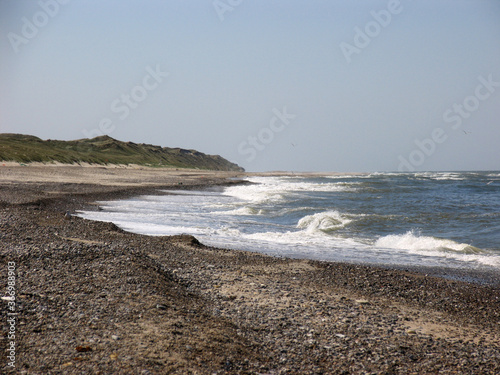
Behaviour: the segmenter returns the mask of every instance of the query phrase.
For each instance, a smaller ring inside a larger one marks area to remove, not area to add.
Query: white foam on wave
[[[232,210],[222,211],[217,211],[213,212],[213,214],[220,215],[228,215],[243,216],[262,215],[266,212],[262,209],[260,209],[253,207],[247,206],[243,206],[243,207],[236,208]]]
[[[214,234],[225,237],[230,237],[234,239],[241,238],[242,234],[240,230],[235,228],[231,228],[227,226],[223,226],[222,228],[213,230],[208,234]]]
[[[248,234],[243,234],[242,238],[247,241],[261,241],[271,245],[274,244],[286,245],[279,248],[286,252],[289,246],[300,247],[308,249],[313,252],[328,249],[332,250],[341,248],[346,249],[350,249],[361,246],[365,247],[366,246],[350,238],[339,238],[328,235],[319,231],[313,232],[309,232],[305,230],[296,230],[298,231],[275,232],[270,231]]]
[[[328,175],[322,176],[322,178],[329,179],[337,180],[338,179],[360,179],[369,178],[373,175],[371,174],[346,174],[344,175],[340,174],[338,175]]]
[[[301,182],[300,180],[296,181],[292,178],[280,177],[254,177],[247,180],[255,184],[249,185],[245,185],[233,186],[226,189],[223,194],[237,198],[244,201],[255,203],[274,202],[282,200],[291,192],[336,192],[355,191],[355,189],[348,184],[342,182],[340,183]]]
[[[176,235],[186,233],[196,236],[206,234],[205,228],[199,228],[191,226],[179,226],[156,224],[150,223],[124,222],[115,222],[115,224],[124,230],[140,234],[156,236]]]
[[[467,178],[462,173],[452,172],[425,172],[421,173],[415,173],[414,175],[416,179],[422,178],[434,180],[464,180]]]
[[[324,212],[318,213],[306,216],[299,220],[297,227],[303,229],[307,232],[312,233],[317,231],[328,232],[341,228],[353,221],[347,218],[337,211],[328,211]]]
[[[470,245],[462,243],[458,243],[451,240],[425,236],[416,235],[413,231],[408,231],[407,233],[400,235],[389,235],[381,237],[375,242],[375,246],[393,249],[418,250],[449,250],[459,252],[463,252],[472,247]]]
[[[487,265],[494,266],[500,266],[500,256],[489,254],[485,251],[465,243],[459,243],[448,239],[444,239],[416,234],[414,231],[409,231],[404,234],[394,235],[389,235],[381,237],[374,243],[374,247],[386,249],[404,250],[409,253],[427,256],[454,259],[466,262],[476,262]]]
[[[172,223],[162,224],[154,223],[159,219],[153,215],[130,215],[125,212],[78,212],[78,216],[82,217],[89,220],[96,220],[106,222],[112,222],[125,231],[129,231],[135,233],[154,236],[173,235],[184,233],[196,234],[196,235],[204,233],[204,229],[200,227],[198,228],[190,225],[190,223],[184,223],[187,225],[179,225],[180,223],[176,225]]]
[[[223,195],[234,197],[241,200],[256,203],[260,203],[268,201],[277,201],[282,199],[283,195],[279,193],[285,193],[274,187],[277,185],[276,178],[271,177],[263,178],[255,177],[257,178],[249,178],[248,181],[254,184],[250,185],[241,185],[229,187],[223,192]]]
[[[302,205],[294,207],[295,201],[308,196],[300,192],[329,191],[357,191],[359,182],[349,182],[332,180],[274,177],[257,177],[248,179],[256,184],[229,187],[224,191],[180,191],[161,196],[142,196],[126,200],[111,202],[98,202],[103,211],[84,212],[79,215],[90,219],[113,222],[123,229],[137,233],[153,235],[167,235],[185,233],[193,234],[202,242],[208,245],[243,249],[285,256],[295,256],[326,260],[350,260],[355,262],[448,265],[458,266],[474,264],[500,267],[500,256],[468,245],[450,240],[424,236],[414,232],[384,236],[377,239],[357,237],[352,223],[362,216],[373,216],[373,214],[353,214],[330,209]],[[446,174],[428,173],[427,178],[452,178],[458,176]],[[327,211],[318,212],[319,208]]]

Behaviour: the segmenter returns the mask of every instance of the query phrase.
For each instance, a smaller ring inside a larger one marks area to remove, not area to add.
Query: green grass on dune
[[[35,136],[16,134],[0,134],[0,160],[7,161],[15,161],[20,163],[41,162],[45,163],[56,162],[71,164],[75,163],[108,164],[134,164],[157,167],[193,168],[212,170],[235,171],[244,171],[240,166],[230,162],[218,155],[209,155],[193,150],[163,147],[145,144],[138,144],[131,142],[124,142],[116,140],[108,136],[101,136],[90,139],[83,139],[71,141],[49,140],[45,141]]]

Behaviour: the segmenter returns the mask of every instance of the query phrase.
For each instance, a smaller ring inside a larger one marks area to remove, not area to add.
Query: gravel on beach
[[[387,374],[500,374],[500,292],[498,275],[488,275],[488,283],[463,282],[459,276],[445,278],[447,270],[399,270],[368,266],[271,257],[255,253],[206,247],[191,236],[155,237],[126,233],[111,223],[94,222],[64,213],[84,209],[97,209],[95,201],[156,192],[158,188],[198,186],[232,182],[215,176],[185,178],[178,176],[152,186],[102,185],[61,181],[0,182],[0,232],[1,296],[6,296],[7,266],[14,262],[16,279],[15,369],[10,366],[6,355],[9,343],[8,299],[0,300],[2,311],[1,372],[27,374]]]

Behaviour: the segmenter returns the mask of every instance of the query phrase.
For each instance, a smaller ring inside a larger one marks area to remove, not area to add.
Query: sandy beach
[[[64,214],[69,211],[98,209],[94,201],[124,198],[140,194],[160,194],[159,189],[186,189],[238,183],[236,177],[245,177],[246,173],[136,167],[53,166],[33,165],[24,167],[7,164],[0,167],[0,262],[2,269],[2,324],[4,337],[0,349],[5,354],[14,346],[14,361],[2,353],[1,373],[52,374],[396,374],[453,373],[460,374],[500,374],[500,282],[497,275],[448,275],[446,270],[400,270],[336,263],[278,258],[248,252],[207,247],[191,236],[155,237],[127,233],[112,224],[91,221]],[[15,301],[7,299],[8,271],[14,274]],[[481,283],[462,282],[481,279]]]

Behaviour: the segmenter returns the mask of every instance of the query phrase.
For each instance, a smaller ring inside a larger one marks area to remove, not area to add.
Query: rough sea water
[[[80,216],[90,219],[113,222],[125,230],[150,235],[192,234],[206,245],[255,251],[278,256],[394,266],[440,267],[475,270],[500,270],[500,172],[429,172],[425,173],[377,173],[365,175],[314,177],[255,177],[246,179],[252,183],[203,191],[169,191],[168,195],[141,196],[126,200],[99,202],[103,211],[81,212]]]

